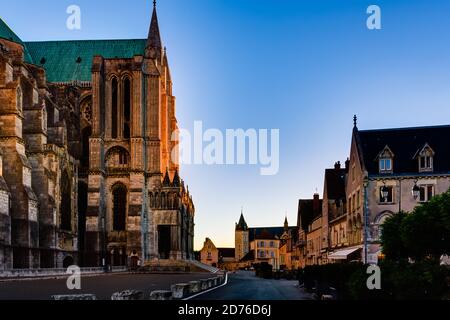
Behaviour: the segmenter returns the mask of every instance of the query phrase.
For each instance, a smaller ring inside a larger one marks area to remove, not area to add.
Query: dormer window
[[[392,159],[388,158],[384,159],[380,159],[379,162],[380,172],[385,172],[390,171],[388,172],[392,171]]]
[[[394,155],[390,148],[387,145],[379,154],[377,158],[378,159],[379,169],[380,174],[385,174],[392,173],[393,171],[393,161]]]
[[[432,148],[427,144],[417,153],[416,158],[418,159],[419,171],[420,172],[432,172],[434,168],[433,167],[434,152]]]
[[[433,166],[432,167],[433,158],[430,156],[421,156],[419,159],[420,170],[423,171],[425,171],[432,170]]]

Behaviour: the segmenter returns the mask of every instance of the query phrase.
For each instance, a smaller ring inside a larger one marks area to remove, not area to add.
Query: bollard
[[[174,299],[182,299],[188,296],[190,292],[190,284],[186,284],[185,283],[181,284],[176,284],[171,286],[172,295]]]
[[[210,279],[211,283],[211,287],[216,287],[217,285],[217,278],[212,278]]]
[[[60,301],[73,301],[80,300],[78,301],[87,300],[97,300],[96,296],[92,294],[81,294],[77,295],[53,295],[51,298],[51,300]]]
[[[200,280],[201,286],[201,290],[203,291],[209,289],[208,286],[208,280],[202,279],[204,280]]]
[[[189,281],[190,287],[190,293],[197,293],[201,291],[201,282],[199,281],[191,281],[190,283]]]
[[[134,300],[143,300],[144,298],[144,294],[142,291],[132,290],[125,290],[127,291],[118,292],[114,293],[111,298],[111,300],[121,301]]]
[[[172,300],[172,292],[170,291],[154,291],[150,293],[150,298],[149,300],[157,301],[168,300]]]

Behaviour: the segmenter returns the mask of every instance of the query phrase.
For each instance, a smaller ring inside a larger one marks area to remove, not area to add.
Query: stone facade
[[[367,256],[362,249],[362,260],[367,259],[369,263],[377,263],[382,254],[380,239],[382,230],[381,226],[386,219],[401,211],[410,212],[417,206],[430,200],[433,196],[447,192],[450,187],[450,163],[449,144],[446,138],[450,133],[450,126],[442,126],[361,131],[357,128],[355,120],[351,145],[349,175],[346,187],[348,212],[347,221],[350,246],[364,245],[364,231],[365,214],[367,218]],[[417,188],[417,194],[413,193]]]
[[[217,247],[214,244],[211,239],[207,238],[206,239],[203,247],[200,251],[200,261],[201,263],[215,267],[219,267],[219,251]]]
[[[162,46],[156,11],[154,7],[148,39],[60,42],[24,43],[0,20],[0,212],[0,269],[64,267],[75,263],[86,266],[114,265],[136,265],[164,259],[193,259],[194,216],[195,210],[189,191],[180,177],[177,160],[179,143],[171,135],[178,130],[172,84],[166,49]],[[67,57],[61,56],[57,51],[66,47]]]
[[[16,43],[5,39],[0,39],[0,151],[2,155],[1,185],[2,229],[0,248],[3,252],[0,267],[4,269],[53,268],[72,264],[78,260],[77,189],[76,185],[78,162],[69,150],[67,129],[70,119],[64,117],[70,107],[69,96],[65,102],[52,99],[52,87],[45,81],[45,70],[24,62],[24,47]]]

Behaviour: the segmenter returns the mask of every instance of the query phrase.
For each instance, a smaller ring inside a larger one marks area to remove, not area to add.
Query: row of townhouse
[[[418,205],[428,201],[434,196],[448,191],[450,187],[450,126],[442,126],[373,130],[359,130],[355,116],[350,155],[343,167],[338,161],[333,168],[325,170],[323,199],[316,193],[313,199],[299,200],[298,220],[299,234],[297,245],[297,253],[298,259],[296,267],[303,267],[307,265],[322,264],[351,261],[360,261],[376,264],[383,256],[380,243],[381,227],[385,220],[401,211],[410,212]]]

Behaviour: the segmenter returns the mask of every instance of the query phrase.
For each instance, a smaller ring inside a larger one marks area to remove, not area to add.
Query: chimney
[[[341,164],[339,160],[338,162],[336,162],[334,167],[336,171],[342,170],[341,169]]]
[[[313,209],[314,213],[316,213],[320,212],[321,208],[320,203],[320,195],[317,193],[314,194],[313,203]]]
[[[350,159],[348,157],[345,163],[345,167],[347,174],[349,171],[350,163]]]

